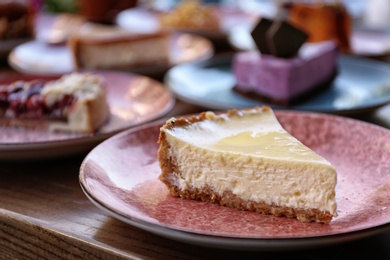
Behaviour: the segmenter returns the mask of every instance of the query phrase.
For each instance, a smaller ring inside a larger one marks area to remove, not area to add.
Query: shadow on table
[[[300,250],[280,251],[276,252],[227,250],[202,247],[192,245],[163,238],[131,226],[113,218],[108,218],[96,232],[94,238],[100,242],[129,254],[138,253],[145,257],[164,259],[216,259],[220,258],[229,259],[279,259],[283,258],[310,259],[330,259],[334,260],[357,259],[390,259],[390,232],[363,239],[334,246],[329,246],[321,248],[306,250]],[[112,236],[107,237],[107,231],[112,232]]]

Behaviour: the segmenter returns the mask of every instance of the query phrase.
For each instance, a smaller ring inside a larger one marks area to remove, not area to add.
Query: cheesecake
[[[284,129],[269,106],[258,107],[239,110],[231,110],[225,113],[204,112],[196,116],[169,119],[160,129],[158,159],[161,170],[159,178],[167,187],[171,195],[185,199],[199,200],[214,203],[233,208],[257,212],[262,214],[295,218],[303,222],[312,222],[329,223],[336,214],[335,188],[337,181],[336,170],[330,162],[303,144]]]
[[[28,81],[19,80],[7,85],[0,85],[0,126],[7,127],[30,128],[38,128],[43,124],[47,126],[48,130],[55,131],[81,133],[92,133],[96,131],[109,120],[109,107],[106,98],[105,82],[100,76],[90,73],[72,73],[64,75],[58,79],[47,81],[39,79]]]
[[[68,44],[74,62],[74,66],[78,69],[104,69],[108,70],[121,69],[132,69],[141,67],[156,66],[166,66],[171,64],[171,55],[170,44],[172,36],[168,31],[161,31],[145,34],[131,32],[115,26],[90,24],[86,25],[76,33],[74,33],[69,37]]]

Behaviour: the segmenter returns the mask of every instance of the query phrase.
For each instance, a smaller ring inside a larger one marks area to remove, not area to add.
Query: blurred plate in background
[[[176,31],[183,33],[193,33],[208,38],[213,41],[226,41],[229,31],[233,26],[243,24],[253,23],[257,16],[252,15],[238,8],[226,6],[212,5],[215,15],[219,17],[220,23],[220,30],[210,30],[187,28],[184,27],[180,28],[170,28]],[[160,12],[148,10],[144,7],[126,9],[118,14],[116,20],[116,24],[121,27],[132,32],[143,33],[148,33],[155,32],[161,29],[158,16]]]
[[[361,27],[352,30],[351,41],[352,54],[355,55],[370,57],[382,56],[390,54],[390,30],[378,30]],[[254,50],[256,47],[254,42],[250,34],[253,28],[254,24],[248,24],[244,25],[233,26],[229,32],[228,40],[232,47],[240,51]]]
[[[23,43],[32,40],[29,38],[25,38],[27,39],[19,39],[5,40],[1,40],[0,43],[0,59],[6,59],[9,54],[12,50],[14,48],[19,45]]]
[[[101,71],[95,71],[93,72],[103,77],[106,83],[107,99],[110,109],[110,120],[95,133],[91,134],[82,134],[62,132],[52,132],[47,129],[37,125],[36,129],[5,127],[0,126],[0,160],[17,160],[40,159],[57,157],[87,152],[100,142],[105,139],[125,129],[136,126],[163,116],[171,110],[175,103],[175,100],[169,91],[159,82],[150,78],[143,76],[121,72]],[[0,84],[8,84],[17,80],[24,80],[28,81],[33,79],[52,80],[56,78],[52,76],[42,76],[38,77],[29,75],[12,74],[0,74]]]
[[[70,50],[65,44],[61,45],[53,45],[40,41],[29,41],[18,46],[12,50],[8,58],[8,61],[11,67],[20,72],[28,74],[43,75],[56,75],[70,72],[74,70],[73,58]],[[190,61],[196,61],[208,59],[214,54],[214,49],[212,44],[208,39],[198,36],[187,34],[182,34],[176,33],[172,35],[170,43],[170,64],[161,65],[163,64],[140,67],[134,67],[123,69],[122,70],[134,73],[146,75],[152,75],[165,72],[171,67],[175,65]]]
[[[358,113],[376,108],[390,102],[390,64],[363,58],[342,55],[339,60],[339,71],[337,76],[328,89],[297,104],[287,107],[271,105],[274,108],[285,108],[295,110],[299,110],[334,113],[337,114],[349,114]],[[165,78],[165,83],[179,99],[210,109],[229,109],[251,107],[264,104],[259,101],[242,96],[232,90],[237,81],[231,70],[232,55],[225,55],[215,57],[207,61],[180,65],[175,67],[168,71]]]

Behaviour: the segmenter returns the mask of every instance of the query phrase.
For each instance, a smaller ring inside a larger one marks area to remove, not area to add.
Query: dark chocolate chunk
[[[300,48],[307,39],[309,35],[303,31],[292,25],[288,22],[283,20],[279,20],[273,21],[266,18],[262,18],[251,32],[252,37],[254,40],[259,51],[264,54],[270,54],[274,56],[284,58],[288,58],[293,56],[297,54]]]
[[[272,53],[278,57],[282,57],[286,58],[291,57],[297,54],[300,48],[307,39],[308,35],[304,32],[293,26],[289,23],[285,21],[275,21],[268,32],[269,42],[273,44],[273,49]]]
[[[270,50],[268,41],[267,37],[267,33],[271,26],[273,22],[272,20],[265,18],[260,19],[260,20],[252,31],[251,34],[259,51],[264,54],[271,54],[271,50]]]

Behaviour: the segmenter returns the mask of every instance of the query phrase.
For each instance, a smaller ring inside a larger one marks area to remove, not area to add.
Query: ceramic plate
[[[14,48],[8,57],[8,61],[11,67],[20,72],[38,75],[45,74],[54,74],[54,75],[66,73],[75,70],[74,65],[73,58],[69,49],[66,45],[51,45],[41,41],[29,41]],[[195,36],[188,34],[173,34],[170,43],[170,62],[169,64],[130,68],[124,70],[134,73],[141,74],[150,76],[156,74],[163,73],[171,67],[175,65],[190,61],[195,61],[204,60],[212,56],[214,52],[212,44],[209,40],[199,36]]]
[[[214,41],[219,41],[223,40],[226,41],[228,33],[232,27],[241,24],[245,25],[246,24],[251,23],[255,20],[257,16],[248,14],[239,9],[226,6],[211,5],[216,16],[219,17],[220,25],[220,30],[201,30],[186,28],[175,28],[174,30],[188,33],[192,33],[206,37]],[[148,33],[157,31],[161,29],[158,16],[158,12],[154,12],[142,7],[138,7],[125,10],[119,13],[116,19],[117,25],[130,31],[142,33]],[[144,21],[140,26],[140,20]]]
[[[316,113],[287,111],[277,111],[277,117],[285,128],[305,144],[330,161],[338,171],[338,183],[336,187],[336,198],[338,206],[337,215],[329,225],[316,223],[302,223],[295,219],[267,216],[252,212],[242,211],[213,204],[176,198],[169,195],[166,186],[159,181],[160,168],[156,159],[158,146],[157,142],[161,121],[144,127],[123,132],[103,142],[88,154],[81,165],[79,178],[83,191],[92,202],[110,215],[132,225],[167,238],[204,246],[230,249],[253,250],[266,250],[308,248],[338,243],[360,238],[390,229],[390,160],[390,131],[384,128],[352,119]]]
[[[378,107],[390,101],[390,65],[386,63],[367,59],[347,56],[341,56],[339,60],[339,70],[336,78],[328,89],[302,102],[289,107],[289,109],[344,114],[351,113],[357,113]],[[241,108],[254,106],[262,104],[259,101],[242,96],[233,90],[236,81],[231,69],[232,55],[225,55],[216,57],[204,62],[185,64],[177,66],[168,71],[165,78],[166,85],[182,100],[211,109],[222,109]],[[274,108],[283,108],[279,106],[270,105]]]
[[[126,73],[105,71],[95,72],[102,76],[107,83],[107,99],[110,109],[110,119],[103,127],[93,134],[75,134],[55,132],[50,132],[43,127],[37,126],[37,130],[6,127],[0,127],[0,160],[16,160],[25,159],[48,158],[61,156],[84,152],[87,152],[101,141],[127,128],[135,126],[157,118],[165,114],[170,111],[174,104],[174,99],[170,92],[160,83],[147,77]],[[37,77],[24,75],[12,74],[0,74],[0,84],[8,83],[18,80],[29,80],[36,79]],[[47,81],[56,77],[38,77]]]
[[[352,54],[370,57],[382,56],[386,55],[390,53],[390,31],[386,30],[377,30],[363,27],[359,27],[352,31],[350,40],[351,42]],[[235,26],[229,31],[228,38],[229,43],[236,49],[241,51],[252,50],[256,49],[255,44],[250,34],[251,31],[254,25],[252,24],[247,24],[245,25],[241,25]]]
[[[27,38],[23,39],[7,40],[1,40],[0,43],[0,59],[5,59],[5,61],[7,57],[12,50],[12,49],[21,44],[27,42],[31,40],[31,38]]]

